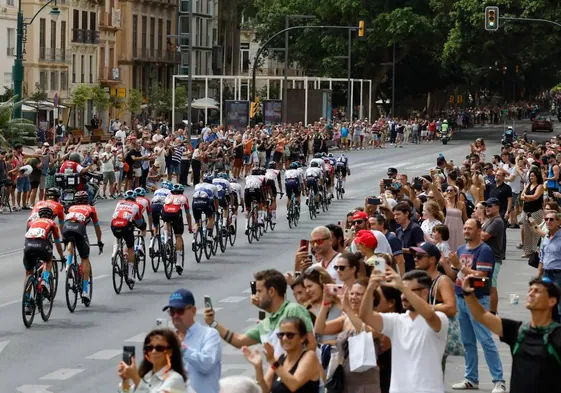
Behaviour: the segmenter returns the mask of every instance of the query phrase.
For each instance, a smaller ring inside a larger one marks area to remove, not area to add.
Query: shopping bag
[[[362,331],[356,335],[348,338],[349,360],[349,367],[351,372],[363,372],[373,367],[377,366],[375,346],[372,334],[365,331]]]

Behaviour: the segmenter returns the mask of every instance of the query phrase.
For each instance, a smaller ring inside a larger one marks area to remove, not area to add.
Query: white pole
[[[360,108],[359,115],[362,121],[363,117],[363,81],[361,78],[360,83]]]
[[[234,78],[234,84],[233,99],[236,100],[237,100],[237,78]]]
[[[332,90],[332,79],[329,79],[329,90]]]
[[[308,122],[308,79],[306,76],[305,81],[305,112],[304,125],[307,126]]]
[[[372,80],[369,81],[369,86],[368,111],[368,117],[369,121],[372,121],[372,112],[371,114],[372,108]]]
[[[349,113],[353,114],[354,112],[354,99],[353,101],[354,95],[354,79],[351,79],[351,87],[350,108],[351,112]],[[352,114],[351,117],[352,119]]]
[[[281,100],[284,100],[283,94],[284,92],[284,81],[282,78],[280,81],[280,86],[279,99]],[[284,105],[284,101],[283,101],[283,105]]]
[[[224,104],[223,97],[223,80],[224,79],[220,78],[220,95],[219,112],[219,116],[220,116],[219,120],[219,124],[223,125],[223,114],[222,109]]]
[[[267,100],[271,99],[270,98],[270,81],[268,78],[266,81],[266,90],[267,90],[266,94],[267,96]]]
[[[172,109],[172,123],[171,121],[172,130],[174,130],[176,125],[175,120],[175,93],[176,93],[175,89],[175,85],[176,75],[173,75],[172,78],[172,105],[171,103]]]
[[[208,98],[208,76],[205,76],[205,99]],[[208,123],[208,109],[206,105],[205,106],[205,127]]]

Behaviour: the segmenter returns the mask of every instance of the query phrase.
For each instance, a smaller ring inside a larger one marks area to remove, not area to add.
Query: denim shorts
[[[168,172],[168,174],[179,174],[180,172],[180,167],[179,163],[173,162],[169,165]]]
[[[28,177],[18,177],[16,181],[16,187],[18,192],[29,192],[31,188],[30,186],[30,182]]]

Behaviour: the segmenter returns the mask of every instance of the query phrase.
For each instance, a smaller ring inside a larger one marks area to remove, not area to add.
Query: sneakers
[[[506,384],[503,382],[496,382],[494,387],[491,393],[500,393],[507,392]]]
[[[464,379],[464,380],[460,382],[453,385],[452,384],[452,389],[457,390],[475,390],[479,389],[479,388],[478,384],[472,382],[466,379]]]

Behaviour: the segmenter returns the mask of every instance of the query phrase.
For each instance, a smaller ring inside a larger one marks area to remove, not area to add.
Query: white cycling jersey
[[[323,171],[321,172],[325,172],[325,163],[323,159],[319,158],[315,158],[310,161],[310,168],[312,162],[316,162],[319,164],[319,168]]]
[[[195,190],[193,195],[193,199],[197,198],[201,198],[206,199],[213,198],[217,199],[218,197],[218,189],[216,185],[209,183],[200,183],[195,186]]]
[[[225,194],[225,195],[229,195],[231,191],[230,183],[228,180],[221,178],[215,178],[217,179],[213,179],[212,184],[217,186],[218,191],[224,190]]]
[[[243,194],[242,192],[243,190],[241,185],[237,183],[230,183],[231,191],[237,195],[238,201],[241,201],[243,198]]]
[[[313,167],[311,167],[306,170],[306,177],[315,177],[319,179],[320,178],[323,176],[323,173],[321,169],[319,168]]]
[[[165,188],[160,188],[155,191],[152,199],[151,202],[152,205],[157,204],[161,204],[163,205],[165,200],[167,196],[171,194],[171,191]]]
[[[278,175],[280,172],[279,170],[273,169],[268,169],[266,170],[265,179],[269,180],[273,180],[275,182],[275,186],[278,191],[280,188],[278,182]]]
[[[301,179],[301,172],[297,169],[289,169],[285,171],[285,182],[289,180],[294,179],[298,180],[300,183]]]
[[[246,177],[244,190],[252,190],[259,189],[262,187],[265,176],[250,175]]]

